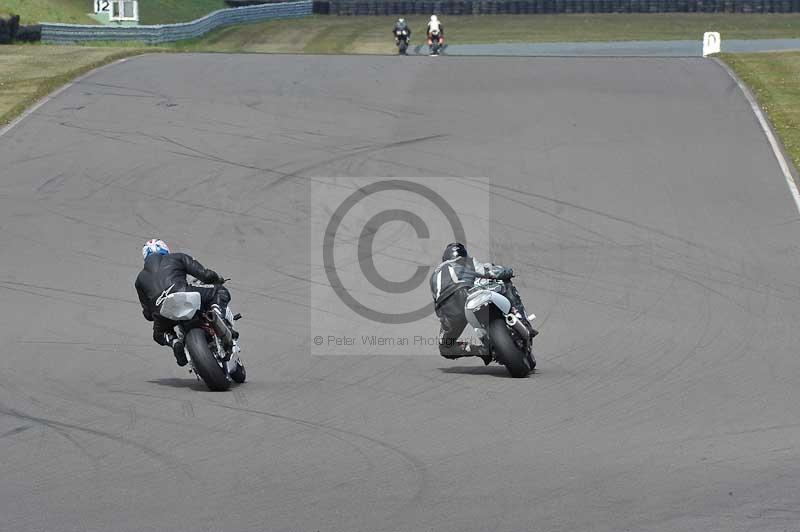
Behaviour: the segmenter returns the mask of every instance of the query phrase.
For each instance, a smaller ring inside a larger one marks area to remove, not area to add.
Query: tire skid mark
[[[196,209],[212,212],[219,216],[238,218],[247,218],[263,222],[275,223],[289,227],[295,227],[297,222],[280,218],[271,218],[250,214],[245,212],[226,209],[219,209],[218,206],[204,204],[176,198],[170,199],[157,194],[153,194],[140,190],[118,184],[108,185],[128,193],[171,204],[177,204]],[[120,231],[111,230],[129,236],[137,237],[137,239],[146,238],[141,236]],[[92,226],[96,225],[72,217],[68,219]],[[103,183],[86,176],[86,179],[101,184]],[[60,213],[54,213],[66,218],[67,216]],[[98,225],[98,229],[103,227]]]
[[[334,433],[340,436],[351,436],[374,444],[399,456],[412,467],[417,477],[417,488],[413,497],[403,505],[397,514],[403,513],[407,509],[417,504],[428,490],[430,482],[427,466],[423,461],[410,453],[392,444],[371,436],[365,435],[354,431],[290,416],[270,412],[246,407],[230,405],[207,399],[198,399],[207,405],[232,411],[257,415],[287,422],[327,433]],[[143,395],[162,399],[179,400],[171,397],[116,390],[109,393],[116,393],[136,395]]]
[[[325,432],[331,431],[340,434],[352,436],[373,443],[402,457],[413,469],[417,477],[417,488],[413,497],[387,518],[391,520],[395,516],[404,515],[408,509],[417,505],[427,492],[430,482],[426,464],[421,460],[410,453],[390,443],[353,431],[335,427],[302,419],[250,408],[237,407],[221,404],[214,401],[206,401],[217,407],[279,419],[289,422],[310,427]]]
[[[626,323],[626,327],[632,328],[636,322],[644,317],[652,310],[661,303],[667,294],[671,293],[676,282],[676,278],[672,277],[670,282],[666,287],[652,303],[639,311]],[[585,343],[546,359],[549,364],[557,359],[580,350],[588,348],[598,343],[598,338],[595,337]],[[560,379],[556,379],[553,383],[543,387],[543,390],[562,387],[573,375],[569,373]],[[603,341],[602,345],[609,345],[605,340],[611,337],[619,336],[618,330],[611,330],[600,337]],[[597,378],[588,382],[581,390],[590,388],[604,377],[598,376]],[[580,367],[573,367],[573,372],[582,372],[584,368]],[[560,421],[550,426],[555,428],[561,425]],[[589,360],[586,364],[593,364],[594,360]],[[579,392],[572,395],[580,395],[580,389]]]
[[[192,481],[196,480],[183,466],[179,464],[171,457],[152,448],[115,434],[78,425],[26,414],[10,408],[0,405],[0,414],[10,417],[31,422],[54,430],[57,432],[64,429],[73,430],[110,440],[123,445],[133,447],[150,457],[172,468],[176,469],[190,480]]]
[[[23,425],[0,434],[0,439],[8,437],[19,434],[32,428],[35,425]]]
[[[237,405],[243,406],[247,406],[248,402],[246,394],[243,390],[236,388],[238,389],[234,389],[232,394]]]
[[[132,431],[136,428],[137,420],[136,405],[130,405],[128,409],[129,413],[129,421],[125,431],[129,431],[128,432]]]
[[[711,257],[733,260],[720,250],[669,233],[663,230],[620,217],[615,215],[535,193],[493,184],[493,188],[500,188],[523,195],[540,199],[562,205],[635,227],[648,233],[652,233],[702,251],[709,252]],[[745,286],[752,284],[764,284],[787,299],[792,299],[784,295],[784,289],[765,283],[759,279],[755,279],[725,268],[715,264],[714,268],[730,275],[741,278],[746,282]],[[691,261],[698,259],[688,254],[681,254],[682,257]],[[536,209],[538,211],[561,219],[561,217],[548,211]],[[783,281],[781,283],[788,284],[793,288],[800,289],[800,285]],[[531,208],[536,208],[520,200],[519,203]],[[499,195],[505,199],[514,200],[506,196]],[[589,229],[577,224],[583,230]],[[675,253],[671,248],[665,248],[669,251]],[[603,235],[597,235],[602,237],[608,239]],[[707,262],[702,266],[708,266]]]
[[[86,304],[85,301],[68,299],[64,297],[61,297],[50,294],[45,294],[32,290],[12,287],[4,285],[2,281],[0,281],[0,289],[18,293],[21,293],[63,302],[71,305],[82,304],[85,306],[89,305],[95,310],[104,310],[104,307],[98,306],[91,303]]]

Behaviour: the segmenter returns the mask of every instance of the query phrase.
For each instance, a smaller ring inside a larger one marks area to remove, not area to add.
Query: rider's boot
[[[457,341],[452,344],[448,344],[446,348],[442,345],[440,345],[440,353],[442,357],[452,360],[467,357],[474,356],[474,353],[470,353],[466,342],[461,341]]]
[[[486,347],[484,346],[467,342],[458,342],[458,346],[461,348],[461,352],[457,354],[453,354],[445,357],[454,359],[464,357],[477,357],[482,359],[485,365],[488,365],[492,362],[493,358]]]
[[[182,367],[186,365],[188,362],[185,352],[183,341],[173,333],[169,332],[165,333],[166,344],[172,348],[177,364]]]
[[[482,359],[485,365],[489,365],[492,361],[493,357],[485,346],[475,344],[467,343],[464,349],[465,352],[469,353],[469,356],[475,356]]]

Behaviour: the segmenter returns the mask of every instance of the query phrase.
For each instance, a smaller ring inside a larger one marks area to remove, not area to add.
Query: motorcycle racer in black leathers
[[[229,291],[223,285],[225,279],[214,271],[206,268],[192,257],[183,253],[172,253],[164,240],[154,239],[147,241],[143,247],[144,267],[137,277],[135,283],[144,318],[153,322],[153,340],[160,345],[172,347],[178,366],[185,366],[188,362],[185,353],[183,343],[173,331],[176,323],[159,315],[158,308],[159,300],[170,293],[181,292],[198,292],[201,296],[201,308],[214,310],[224,320],[227,307],[231,299]],[[187,274],[205,284],[214,285],[213,287],[200,287],[188,285]],[[239,336],[228,323],[234,338]]]
[[[496,279],[509,281],[514,274],[513,269],[489,263],[482,263],[468,256],[465,245],[456,242],[450,244],[445,248],[442,258],[443,262],[436,267],[430,279],[430,283],[436,314],[440,321],[439,344],[440,354],[445,358],[452,359],[468,356],[478,356],[488,365],[493,359],[484,346],[458,342],[459,337],[468,324],[464,310],[468,292],[481,278]],[[513,308],[535,337],[538,333],[531,325],[518,292],[510,282],[505,282],[504,295],[508,298]]]
[[[399,18],[396,22],[392,31],[396,41],[396,46],[399,42],[398,31],[407,30],[407,38],[410,42],[412,32],[410,28],[404,18]]]

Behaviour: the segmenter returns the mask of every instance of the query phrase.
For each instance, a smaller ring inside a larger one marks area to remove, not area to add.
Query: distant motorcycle
[[[409,37],[407,29],[395,29],[396,43],[398,47],[400,55],[407,55],[407,50],[409,42]]]
[[[160,315],[179,324],[175,326],[175,333],[183,340],[190,364],[190,372],[194,372],[206,385],[211,391],[224,391],[229,389],[231,382],[243,383],[246,378],[246,370],[239,356],[240,350],[238,338],[234,338],[231,331],[233,322],[241,318],[240,314],[234,315],[228,306],[224,320],[213,310],[201,309],[201,295],[197,292],[177,292],[166,295],[158,302]],[[203,286],[198,283],[191,283],[196,286]]]
[[[469,290],[465,306],[465,313],[468,323],[474,328],[484,345],[488,349],[494,360],[505,366],[512,377],[519,378],[526,377],[536,366],[532,348],[534,333],[525,325],[534,319],[536,315],[524,316],[517,312],[512,312],[512,304],[504,294],[511,284],[510,277],[506,279],[487,279]]]
[[[438,56],[442,45],[444,40],[444,38],[438,30],[434,30],[429,34],[428,43],[429,47],[431,56]]]

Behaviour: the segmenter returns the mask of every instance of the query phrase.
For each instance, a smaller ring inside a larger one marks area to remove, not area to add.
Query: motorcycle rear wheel
[[[199,328],[195,328],[190,330],[186,336],[185,343],[191,357],[194,369],[211,391],[227,391],[230,387],[230,383],[224,370],[218,363],[209,346],[209,341],[205,331]]]
[[[532,370],[527,354],[517,346],[512,337],[512,333],[506,324],[504,319],[495,319],[489,325],[488,330],[498,361],[505,366],[512,377],[517,378],[523,378],[528,376]]]

